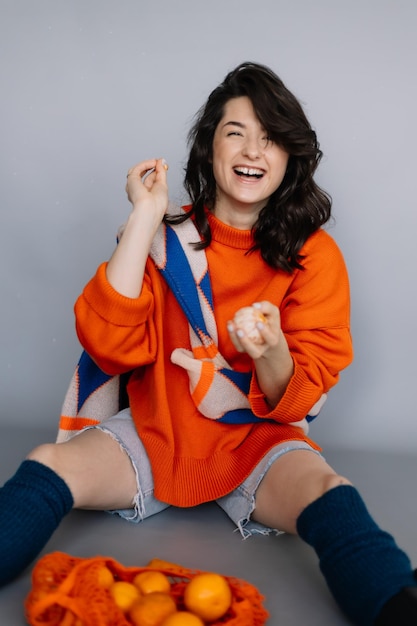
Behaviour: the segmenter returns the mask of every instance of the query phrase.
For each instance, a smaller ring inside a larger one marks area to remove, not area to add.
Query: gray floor
[[[297,538],[285,535],[242,539],[223,512],[215,505],[208,504],[188,510],[169,509],[136,526],[104,513],[74,511],[66,518],[47,545],[43,553],[59,550],[77,556],[85,557],[99,554],[115,558],[125,565],[144,565],[151,558],[158,557],[180,563],[184,566],[216,571],[246,579],[257,586],[266,597],[265,604],[271,615],[267,625],[298,626],[303,623],[312,626],[342,626],[350,623],[340,613],[328,591],[318,569],[314,552]],[[390,455],[342,450],[328,450],[325,455],[328,461],[357,485],[365,499],[371,512],[382,526],[392,532],[417,566],[417,546],[416,537],[417,502],[416,493],[417,455]],[[47,440],[53,440],[54,433],[35,429],[22,431],[2,427],[0,442],[0,485],[12,474],[26,453],[37,444]],[[23,626],[25,622],[22,606],[24,598],[30,589],[30,567],[18,580],[0,590],[0,624],[6,626]]]

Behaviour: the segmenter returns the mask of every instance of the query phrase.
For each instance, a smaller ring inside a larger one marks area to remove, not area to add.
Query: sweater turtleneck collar
[[[247,250],[252,247],[254,242],[251,230],[241,230],[228,225],[224,223],[217,218],[209,211],[207,211],[207,217],[211,231],[212,239],[217,242],[230,247]]]

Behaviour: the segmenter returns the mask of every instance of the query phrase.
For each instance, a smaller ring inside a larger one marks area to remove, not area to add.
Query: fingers
[[[137,164],[128,170],[127,177],[128,181],[131,176],[134,179],[141,179],[146,173],[150,171],[156,167],[156,159],[148,159],[150,160],[143,161]]]
[[[125,190],[132,205],[146,198],[150,192],[153,195],[162,193],[167,194],[167,178],[166,174],[168,169],[168,165],[164,158],[158,159],[150,159],[139,163],[128,170]]]
[[[133,167],[129,169],[127,175],[127,179],[132,176],[133,178],[140,179],[144,182],[150,174],[151,175],[154,171],[158,175],[168,170],[168,165],[165,159],[149,159],[151,160],[144,161],[137,164]]]
[[[281,333],[280,318],[279,308],[267,301],[253,303],[252,307],[245,307],[236,312],[234,319],[228,322],[227,326],[230,338],[237,351],[241,352],[245,352],[254,359],[261,356],[268,350],[278,345]],[[253,314],[251,315],[251,309],[253,309]]]

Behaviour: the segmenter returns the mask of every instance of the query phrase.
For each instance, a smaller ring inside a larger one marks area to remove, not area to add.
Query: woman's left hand
[[[283,396],[294,371],[294,363],[284,334],[281,327],[280,309],[268,301],[262,301],[252,305],[256,312],[262,313],[265,321],[258,321],[256,327],[259,334],[258,340],[251,339],[246,332],[233,321],[228,322],[228,330],[231,340],[237,351],[247,353],[253,360],[259,385],[265,395],[266,402],[272,410]]]
[[[252,304],[255,316],[261,314],[260,318],[264,318],[256,322],[256,326],[257,336],[256,340],[252,339],[246,331],[241,326],[237,326],[235,320],[242,309],[236,312],[234,320],[229,321],[227,326],[230,337],[237,351],[247,353],[251,358],[255,360],[265,355],[265,353],[277,347],[282,336],[280,320],[280,313],[278,307],[267,301],[263,301]]]

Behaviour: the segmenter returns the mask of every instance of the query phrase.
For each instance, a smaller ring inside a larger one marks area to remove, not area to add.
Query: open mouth
[[[259,179],[263,177],[264,173],[263,171],[257,168],[236,167],[238,168],[234,168],[234,171],[238,176],[246,178]]]

